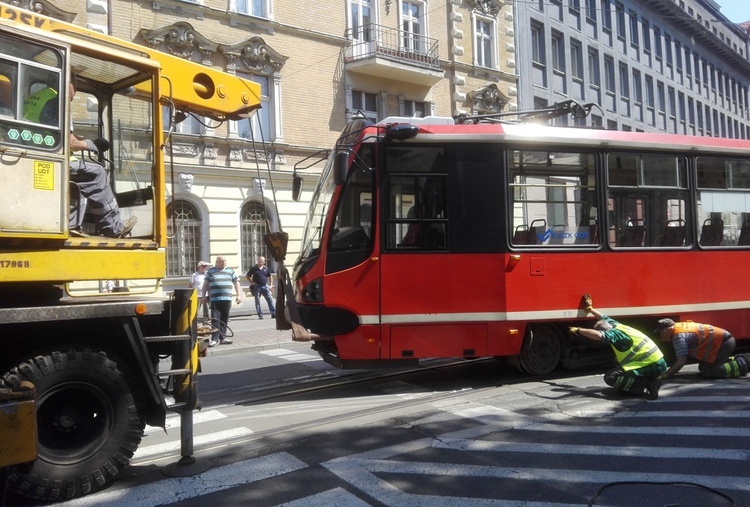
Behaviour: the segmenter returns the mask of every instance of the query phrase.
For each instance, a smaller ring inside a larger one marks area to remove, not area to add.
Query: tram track
[[[265,429],[253,428],[252,434],[229,439],[213,444],[196,447],[196,454],[205,457],[217,458],[238,452],[253,452],[272,445],[289,446],[300,440],[318,436],[322,433],[384,419],[397,418],[405,414],[418,412],[428,405],[468,396],[484,397],[488,390],[542,380],[551,381],[570,376],[572,372],[566,371],[544,376],[530,376],[516,370],[492,364],[497,361],[492,358],[468,359],[395,371],[391,370],[370,370],[347,376],[314,380],[314,385],[290,385],[263,386],[261,394],[242,397],[237,394],[259,386],[246,386],[241,390],[235,390],[231,401],[214,399],[212,403],[204,404],[202,410],[214,410],[234,413],[239,420],[248,418],[243,409],[254,410],[256,421],[259,407],[283,403],[298,410],[295,402],[321,398],[320,393],[342,391],[352,387],[374,385],[401,380],[416,375],[445,374],[457,369],[456,382],[439,382],[440,388],[434,389],[422,397],[393,398],[381,404],[353,409],[349,405],[346,411],[336,411],[321,416],[313,411],[303,418],[297,413],[297,419],[277,414],[286,408],[277,405],[267,410],[267,419],[273,419],[275,423]],[[142,465],[175,458],[173,452],[152,456],[144,460],[134,460],[132,465]],[[478,371],[480,375],[471,375],[465,372]],[[338,397],[331,395],[328,399],[334,400]]]
[[[518,370],[503,366],[494,358],[488,357],[483,358],[454,360],[446,359],[439,359],[434,361],[445,361],[438,364],[395,370],[367,370],[349,375],[333,375],[329,371],[317,377],[304,377],[308,385],[300,386],[296,383],[290,384],[286,381],[270,383],[266,385],[243,386],[235,389],[221,391],[218,395],[232,394],[233,398],[231,405],[248,405],[264,402],[277,401],[304,394],[308,394],[390,379],[396,379],[424,373],[448,371],[455,368],[475,368],[479,365],[495,363],[498,375],[487,380],[494,383],[500,379],[502,374],[507,374],[503,378],[505,385],[542,380],[554,380],[587,371],[598,371],[596,367],[574,370],[565,370],[541,376],[531,375]],[[229,403],[220,399],[215,392],[205,398],[205,400],[214,400],[215,405],[223,405]],[[241,392],[245,392],[249,389],[264,393],[259,395],[246,398],[237,397]]]
[[[494,360],[490,358],[453,361],[433,366],[411,368],[403,370],[368,370],[361,373],[355,373],[351,375],[330,377],[329,376],[322,380],[315,380],[319,384],[299,387],[283,391],[283,387],[269,387],[268,390],[280,389],[279,392],[270,393],[243,400],[236,400],[233,404],[250,404],[280,400],[304,394],[320,392],[362,384],[375,381],[382,381],[388,379],[394,379],[422,373],[444,371],[453,368]]]

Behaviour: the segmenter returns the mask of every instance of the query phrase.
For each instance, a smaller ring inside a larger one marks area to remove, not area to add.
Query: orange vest
[[[709,325],[692,322],[676,322],[674,329],[674,334],[683,333],[688,333],[695,334],[698,338],[698,346],[689,350],[689,355],[697,359],[711,364],[715,362],[717,355],[726,335],[728,334],[726,330]]]

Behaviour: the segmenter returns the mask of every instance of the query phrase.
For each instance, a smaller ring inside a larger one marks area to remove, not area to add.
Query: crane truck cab
[[[172,121],[179,111],[193,112],[221,121],[251,114],[260,104],[260,87],[251,81],[129,42],[0,3],[0,182],[0,342],[0,380],[13,389],[30,382],[36,387],[32,402],[37,422],[35,447],[39,457],[29,466],[13,468],[8,474],[8,494],[46,502],[74,498],[105,488],[127,464],[140,443],[145,425],[164,426],[167,412],[188,415],[198,406],[194,378],[198,371],[197,302],[194,288],[162,293],[158,283],[166,275],[167,216],[166,195],[173,176],[167,153]],[[83,184],[71,175],[71,169],[95,164],[123,219],[137,217],[136,225],[126,234],[116,238],[101,231],[99,216],[110,210],[85,193]],[[111,279],[131,281],[131,291],[99,295],[97,282]],[[105,140],[77,150],[72,137]],[[0,433],[7,431],[7,421],[0,420]],[[56,109],[56,115],[45,109],[48,102]],[[183,455],[192,451],[192,440]]]

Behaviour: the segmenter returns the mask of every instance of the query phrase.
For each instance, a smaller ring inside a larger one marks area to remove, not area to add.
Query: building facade
[[[534,0],[517,3],[516,9],[519,86],[518,102],[521,109],[544,107],[568,99],[597,105],[588,118],[557,118],[557,124],[576,124],[623,130],[654,131],[746,139],[750,137],[750,108],[748,90],[750,83],[750,40],[745,29],[730,22],[721,14],[719,5],[711,0]]]
[[[248,78],[261,84],[263,107],[251,120],[219,122],[189,115],[176,126],[168,154],[175,166],[168,197],[170,234],[165,290],[185,286],[198,261],[225,255],[230,266],[243,273],[263,254],[274,271],[276,266],[263,245],[262,234],[282,228],[290,236],[287,263],[292,263],[297,255],[310,196],[326,156],[348,120],[357,113],[377,121],[389,116],[450,115],[497,112],[515,108],[516,86],[513,0],[347,0],[343,2],[300,2],[288,0],[90,0],[84,3],[73,0],[23,0],[10,3]],[[292,201],[292,177],[296,164],[304,181],[301,201]]]

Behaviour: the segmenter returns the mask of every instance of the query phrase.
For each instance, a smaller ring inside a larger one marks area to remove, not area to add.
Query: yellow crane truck
[[[0,388],[9,392],[33,385],[32,401],[36,409],[36,460],[23,466],[6,468],[8,494],[46,501],[69,499],[102,489],[127,464],[140,443],[145,425],[164,426],[168,410],[188,415],[198,406],[193,376],[197,373],[196,298],[193,289],[162,294],[159,281],[165,277],[167,236],[166,185],[175,178],[168,158],[172,120],[191,112],[220,121],[245,118],[261,105],[259,86],[247,80],[143,46],[0,3],[0,347]],[[102,165],[122,219],[133,227],[117,237],[101,233],[101,211],[87,198],[85,181],[71,176],[71,166],[82,161]],[[26,462],[34,445],[7,450],[0,465]],[[71,152],[71,132],[92,139],[107,139],[88,144],[85,150]],[[102,280],[123,280],[129,283],[113,293],[99,293]],[[12,395],[3,404],[6,414],[14,411]],[[14,428],[0,426],[0,432],[9,434]],[[11,417],[4,417],[0,423],[10,425]]]

